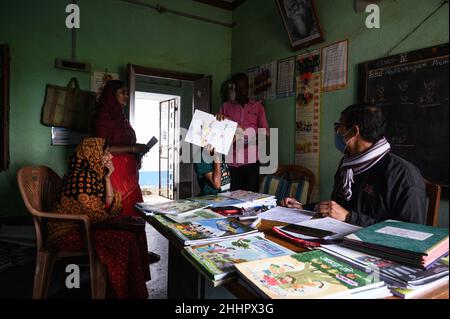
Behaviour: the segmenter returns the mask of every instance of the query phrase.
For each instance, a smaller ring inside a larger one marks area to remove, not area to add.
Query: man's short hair
[[[248,76],[244,73],[238,73],[234,74],[231,78],[232,83],[236,84],[239,81],[247,81],[248,83],[249,79],[248,81]]]
[[[357,103],[359,104],[354,104],[346,108],[341,114],[341,119],[348,129],[356,125],[359,127],[361,137],[366,141],[374,143],[381,139],[385,133],[386,123],[385,118],[380,107],[374,105],[369,103]]]

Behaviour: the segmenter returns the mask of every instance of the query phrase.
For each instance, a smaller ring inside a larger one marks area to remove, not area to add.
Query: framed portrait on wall
[[[9,65],[10,61],[9,52],[9,46],[0,44],[0,171],[8,169],[9,163]]]
[[[275,0],[286,31],[288,35],[291,47],[295,51],[312,45],[316,43],[323,42],[323,35],[316,11],[315,0]]]

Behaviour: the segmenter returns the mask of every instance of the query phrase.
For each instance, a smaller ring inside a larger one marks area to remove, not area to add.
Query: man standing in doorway
[[[231,190],[245,190],[257,192],[259,188],[259,171],[258,142],[258,128],[263,128],[267,137],[269,133],[269,129],[266,118],[265,109],[261,102],[255,101],[249,99],[249,86],[247,74],[240,73],[232,76],[231,81],[234,87],[234,99],[223,104],[218,115],[219,119],[227,118],[238,123],[238,137],[233,145],[233,151],[227,157],[231,179]]]

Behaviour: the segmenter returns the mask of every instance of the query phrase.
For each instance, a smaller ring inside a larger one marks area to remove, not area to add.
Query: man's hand
[[[292,208],[302,209],[302,204],[299,202],[294,198],[286,197],[281,201],[281,205],[285,207]]]
[[[315,210],[324,217],[330,217],[336,219],[340,221],[345,221],[346,217],[349,212],[341,206],[335,202],[333,201],[324,201],[316,205],[316,209]]]

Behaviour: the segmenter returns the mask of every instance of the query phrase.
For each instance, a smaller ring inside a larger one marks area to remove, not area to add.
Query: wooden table
[[[169,241],[168,280],[168,299],[203,299],[205,296],[205,284],[207,279],[201,274],[199,270],[188,261],[181,253],[184,247],[178,238],[156,219],[153,216],[145,215],[144,219]],[[263,221],[258,227],[259,231],[264,232],[265,238],[277,243],[295,252],[303,252],[307,250],[279,237],[271,230],[273,226],[287,225],[283,223],[268,221]],[[222,285],[233,295],[239,299],[261,299],[236,279]],[[448,282],[437,287],[431,291],[417,297],[417,299],[449,299],[449,283]],[[397,297],[391,297],[387,299],[400,299]]]

